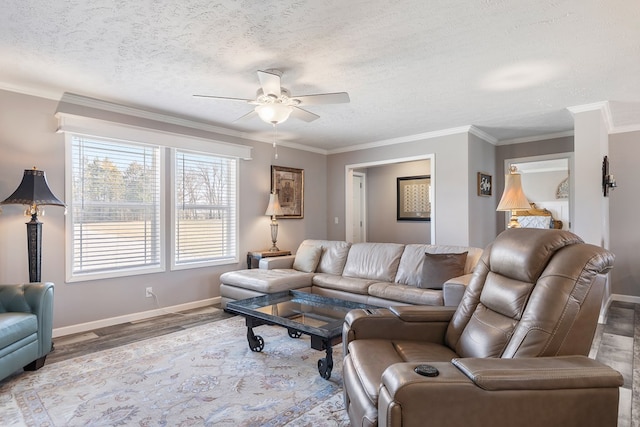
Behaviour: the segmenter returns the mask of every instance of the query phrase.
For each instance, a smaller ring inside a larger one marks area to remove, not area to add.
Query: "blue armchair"
[[[37,370],[44,365],[46,356],[52,349],[53,301],[54,283],[29,283],[27,284],[0,285],[0,380],[4,379],[21,368],[28,370]]]

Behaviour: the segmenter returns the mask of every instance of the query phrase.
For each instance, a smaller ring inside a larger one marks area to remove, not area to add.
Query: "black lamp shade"
[[[0,203],[1,204],[16,204],[29,205],[30,207],[27,211],[31,216],[31,221],[26,224],[27,230],[29,273],[30,282],[41,282],[41,261],[42,255],[41,244],[42,224],[37,217],[39,213],[38,205],[50,205],[65,206],[65,204],[56,197],[49,188],[44,171],[33,169],[24,171],[23,179],[18,188],[6,199]]]
[[[6,199],[0,203],[1,204],[46,205],[50,205],[65,206],[65,204],[56,197],[49,188],[44,171],[34,169],[25,170],[22,181],[17,189]]]

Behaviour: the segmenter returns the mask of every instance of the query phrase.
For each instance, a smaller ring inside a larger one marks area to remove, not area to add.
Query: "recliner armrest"
[[[617,422],[617,407],[619,387],[623,382],[616,371],[588,358],[572,356],[541,358],[540,373],[534,371],[535,362],[531,359],[457,359],[459,363],[476,374],[476,380],[449,362],[428,362],[440,371],[437,377],[426,377],[415,373],[414,369],[419,363],[397,363],[390,366],[383,372],[378,403],[378,414],[379,426],[423,426],[426,419],[433,425],[461,426],[476,425],[536,427],[542,425],[582,426],[586,425],[615,426]],[[475,381],[480,381],[499,388],[491,390],[482,387]],[[484,362],[495,363],[495,369],[483,368]],[[523,368],[529,371],[523,375],[519,370]],[[523,381],[523,385],[517,385],[518,381]]]
[[[405,322],[449,322],[455,312],[456,307],[432,306],[393,306],[388,309],[398,317]]]
[[[348,354],[348,343],[356,339],[417,340],[443,344],[446,330],[456,308],[451,307],[430,306],[399,306],[388,309],[383,308],[370,310],[358,309],[350,311],[346,316],[343,328],[343,345],[345,354]]]
[[[561,356],[557,357],[519,358],[508,359],[476,358],[455,358],[451,362],[477,385],[482,388],[490,391],[505,390],[542,390],[584,388],[621,387],[624,381],[622,375],[617,371],[597,361],[584,356]]]
[[[38,357],[42,357],[51,351],[53,319],[53,301],[54,283],[46,282],[48,283],[33,283],[0,285],[0,303],[6,311],[15,312],[26,312],[36,315],[38,324]]]

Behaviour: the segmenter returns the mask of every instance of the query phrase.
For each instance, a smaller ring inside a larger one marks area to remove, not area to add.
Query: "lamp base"
[[[38,221],[37,214],[33,213],[30,222],[26,223],[27,231],[28,254],[29,272],[29,281],[32,283],[41,281],[41,255],[42,223]]]
[[[272,246],[269,250],[269,252],[277,252],[281,250],[276,246],[278,230],[278,224],[275,218],[273,215],[272,220],[270,227],[271,227],[271,232]]]
[[[516,215],[515,216],[513,212],[507,225],[507,228],[521,228],[521,226],[518,221]]]

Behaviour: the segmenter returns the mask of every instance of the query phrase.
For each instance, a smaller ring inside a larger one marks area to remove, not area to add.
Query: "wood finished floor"
[[[640,304],[613,302],[607,311],[606,322],[598,326],[589,357],[599,360],[621,372],[625,381],[624,386],[620,388],[620,402],[618,427],[640,426],[640,395],[640,363],[636,364],[635,360],[640,360],[640,338],[640,319]],[[177,313],[173,313],[137,322],[132,322],[99,329],[89,332],[61,337],[54,339],[55,350],[47,357],[46,363],[49,364],[79,356],[175,332],[208,323],[231,317],[232,315],[223,311],[218,305]]]
[[[46,363],[48,364],[95,352],[104,350],[147,339],[168,334],[200,325],[231,317],[232,315],[223,311],[219,306],[212,306],[175,313],[171,313],[137,322],[131,322],[98,329],[88,332],[54,338],[54,351],[47,356]]]

